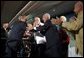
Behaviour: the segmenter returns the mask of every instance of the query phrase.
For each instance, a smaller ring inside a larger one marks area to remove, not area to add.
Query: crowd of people
[[[30,49],[31,49],[29,53],[30,53],[30,56],[28,57],[68,57],[68,53],[71,51],[68,51],[68,46],[70,42],[70,36],[66,33],[68,32],[66,31],[71,32],[75,35],[75,49],[74,47],[75,51],[74,50],[75,55],[72,57],[83,57],[83,2],[79,1],[77,2],[76,3],[74,7],[74,12],[76,13],[77,17],[74,16],[72,19],[72,21],[68,21],[67,23],[67,18],[65,16],[61,16],[57,18],[51,18],[51,15],[48,13],[43,14],[42,19],[39,18],[41,17],[34,17],[34,21],[32,23],[28,23],[26,22],[28,17],[29,16],[23,15],[19,16],[18,21],[9,28],[8,25],[8,24],[3,25],[4,31],[5,34],[5,31],[7,36],[6,43],[5,42],[6,46],[4,50],[5,50],[4,53],[5,51],[4,56],[7,57],[17,57],[17,52],[21,45],[25,45],[21,42],[23,42],[24,38],[26,38],[26,40],[30,40],[26,42],[30,42],[29,41],[31,42]],[[40,21],[42,20],[43,22]],[[26,45],[25,46],[26,48]]]

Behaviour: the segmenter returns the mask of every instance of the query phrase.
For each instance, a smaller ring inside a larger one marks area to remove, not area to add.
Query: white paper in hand
[[[39,36],[35,36],[36,43],[38,44],[42,44],[46,42],[46,37],[45,36],[41,37]]]

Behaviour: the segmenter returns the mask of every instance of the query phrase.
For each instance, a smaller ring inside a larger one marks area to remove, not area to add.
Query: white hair
[[[67,20],[68,19],[64,16],[62,16],[60,17],[63,22],[66,22]]]
[[[48,19],[50,19],[50,14],[48,13],[46,13],[43,15],[48,17]]]

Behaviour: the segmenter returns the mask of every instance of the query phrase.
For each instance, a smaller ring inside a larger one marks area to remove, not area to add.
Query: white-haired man
[[[36,28],[38,32],[39,30],[40,32],[40,33],[44,35],[46,38],[46,50],[45,48],[43,56],[46,57],[61,57],[62,56],[61,51],[62,53],[61,47],[62,49],[62,44],[61,40],[62,42],[61,38],[58,37],[60,37],[58,33],[57,28],[54,28],[54,27],[50,20],[50,14],[49,13],[45,13],[42,18],[44,19],[42,19],[44,23],[44,25]]]

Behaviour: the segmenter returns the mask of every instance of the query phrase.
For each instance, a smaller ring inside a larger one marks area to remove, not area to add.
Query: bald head
[[[77,13],[78,13],[83,10],[83,2],[81,1],[77,1],[74,7],[74,12]]]
[[[25,22],[27,20],[27,16],[23,15],[25,16],[20,16],[18,17],[19,21],[21,21]]]
[[[50,14],[49,13],[45,13],[43,16],[43,21],[45,22],[50,19]]]

